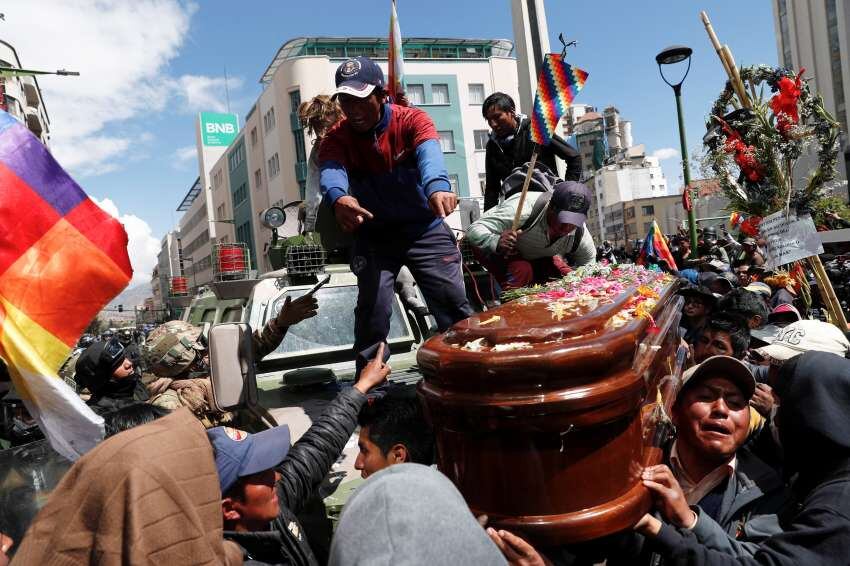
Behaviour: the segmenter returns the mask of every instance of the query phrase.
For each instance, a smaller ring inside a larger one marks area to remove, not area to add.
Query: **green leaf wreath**
[[[730,202],[729,209],[759,218],[783,209],[789,209],[813,214],[816,224],[823,224],[825,211],[837,213],[844,218],[850,218],[850,209],[830,198],[836,167],[840,124],[825,110],[822,97],[812,92],[802,75],[787,69],[759,65],[739,69],[742,81],[749,86],[752,108],[742,108],[729,81],[712,107],[707,125],[705,165],[716,177]],[[817,152],[817,165],[803,186],[794,184],[794,169],[798,159],[810,151]],[[765,85],[769,89],[770,95],[765,98]]]

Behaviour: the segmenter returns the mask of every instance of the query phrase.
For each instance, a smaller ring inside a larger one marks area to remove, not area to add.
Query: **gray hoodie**
[[[384,565],[449,564],[453,566],[507,565],[501,553],[475,519],[461,495],[449,479],[436,470],[419,464],[397,464],[378,472],[360,487],[345,506],[331,547],[330,566],[369,565]]]

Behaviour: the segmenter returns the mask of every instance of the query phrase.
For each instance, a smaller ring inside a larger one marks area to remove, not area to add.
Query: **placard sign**
[[[797,215],[793,213],[786,217],[783,210],[763,218],[759,226],[760,235],[767,241],[766,258],[766,265],[768,269],[775,269],[782,265],[821,254],[824,250],[813,221],[810,215]]]

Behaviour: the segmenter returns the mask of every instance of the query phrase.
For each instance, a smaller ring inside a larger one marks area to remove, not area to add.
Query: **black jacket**
[[[358,415],[367,397],[354,389],[348,389],[338,394],[325,411],[293,446],[277,470],[282,475],[276,486],[280,505],[280,512],[268,531],[256,532],[246,532],[224,531],[224,537],[237,543],[242,547],[245,559],[267,564],[304,565],[318,565],[303,528],[296,516],[326,476],[356,428]]]
[[[785,452],[786,473],[799,473],[793,484],[796,504],[779,520],[784,531],[765,540],[752,557],[733,557],[702,546],[691,532],[664,525],[654,545],[668,557],[668,563],[694,566],[737,564],[766,565],[845,565],[850,563],[850,410],[850,361],[833,354],[810,351],[787,363],[777,385],[777,391],[782,401],[779,409],[780,437]]]
[[[524,118],[521,122],[513,140],[505,144],[500,144],[491,137],[486,146],[485,170],[486,174],[486,184],[484,196],[484,212],[498,204],[502,189],[502,183],[515,167],[521,166],[531,160],[534,145],[530,138],[530,119]],[[580,153],[556,134],[550,144],[542,147],[538,156],[538,162],[542,163],[557,175],[555,156],[560,157],[567,163],[567,169],[565,175],[565,180],[580,181],[582,168]]]

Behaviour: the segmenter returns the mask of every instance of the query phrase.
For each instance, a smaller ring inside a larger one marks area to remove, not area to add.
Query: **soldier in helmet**
[[[135,329],[131,328],[121,328],[117,334],[118,339],[125,347],[125,354],[133,363],[137,375],[141,376],[145,369],[142,355],[138,345],[135,339]]]
[[[690,259],[686,261],[686,267],[695,267],[713,260],[717,260],[728,265],[729,263],[729,258],[725,249],[718,244],[717,232],[715,227],[710,226],[703,229],[698,244],[698,252],[699,258],[695,259]]]
[[[152,404],[168,409],[174,409],[184,406],[188,407],[208,426],[217,426],[228,418],[213,411],[207,349],[200,339],[202,329],[184,321],[168,321],[150,333],[144,346],[145,361],[152,376],[147,378]],[[305,295],[292,301],[288,296],[277,316],[269,321],[261,331],[254,331],[252,340],[255,359],[261,359],[279,346],[289,326],[316,315],[318,304],[313,295]]]

